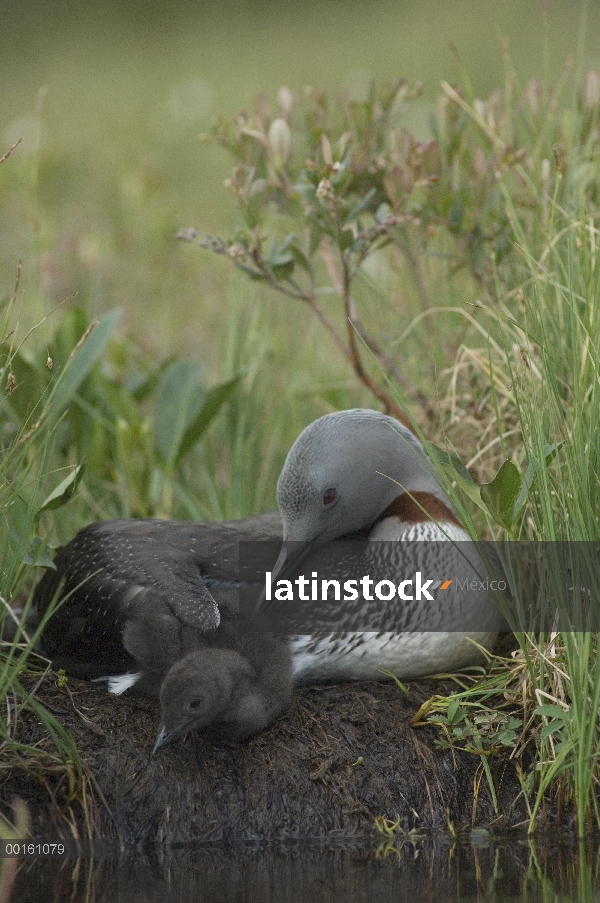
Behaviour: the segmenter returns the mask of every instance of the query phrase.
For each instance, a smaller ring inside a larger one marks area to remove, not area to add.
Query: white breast
[[[297,684],[319,680],[381,680],[384,676],[381,671],[390,671],[400,679],[417,677],[451,671],[474,664],[481,664],[484,656],[474,643],[490,649],[496,638],[496,632],[473,633],[469,639],[456,632],[448,633],[436,632],[384,633],[363,632],[351,634],[334,634],[318,637],[307,635],[293,637],[291,643],[293,678]]]
[[[482,662],[483,655],[475,644],[490,648],[494,644],[497,632],[491,620],[490,631],[471,633],[469,639],[459,631],[447,632],[432,631],[395,633],[362,632],[316,636],[306,635],[291,637],[294,680],[299,683],[315,680],[382,680],[382,670],[390,671],[400,679],[444,672]],[[411,542],[420,541],[439,541],[462,542],[469,541],[468,533],[461,527],[449,522],[438,524],[431,521],[408,523],[393,515],[378,523],[371,532],[368,542],[391,541]],[[484,606],[491,599],[485,592],[480,599]]]

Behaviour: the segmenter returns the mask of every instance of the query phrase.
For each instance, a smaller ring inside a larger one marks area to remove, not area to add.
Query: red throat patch
[[[394,516],[406,523],[421,523],[433,520],[439,523],[450,523],[464,529],[461,523],[447,505],[430,492],[418,491],[412,493],[404,492],[397,496],[382,514],[376,523],[388,517]]]

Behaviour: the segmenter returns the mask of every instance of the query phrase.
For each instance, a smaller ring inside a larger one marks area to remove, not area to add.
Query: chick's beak
[[[167,731],[166,727],[162,725],[157,735],[155,743],[152,752],[153,756],[156,753],[162,748],[170,743],[179,735],[180,731]]]

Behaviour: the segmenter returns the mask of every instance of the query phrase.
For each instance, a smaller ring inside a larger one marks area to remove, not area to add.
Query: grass
[[[451,376],[459,382],[467,370],[484,376],[481,408],[487,403],[490,420],[481,437],[494,436],[499,454],[522,468],[536,461],[535,478],[524,510],[503,534],[512,539],[567,541],[573,544],[597,542],[600,532],[598,497],[600,466],[597,426],[600,335],[598,263],[598,224],[594,193],[578,184],[584,159],[596,169],[596,154],[579,137],[568,146],[569,165],[558,164],[553,193],[537,195],[544,221],[530,230],[508,187],[504,199],[513,229],[517,256],[508,280],[497,281],[497,300],[486,312],[498,327],[479,348],[463,347]],[[529,743],[535,742],[535,766],[524,779],[524,789],[531,802],[531,827],[549,792],[575,805],[577,834],[581,836],[599,821],[597,802],[600,682],[597,634],[584,631],[581,617],[571,629],[544,635],[517,633],[521,651],[500,667],[502,689],[513,703],[518,700]],[[543,576],[537,593],[571,615],[581,600],[572,584],[589,587],[594,600],[600,596],[595,562],[582,560],[578,579],[568,572],[573,562],[552,560],[553,568]],[[468,689],[442,705],[443,710],[476,698],[485,699],[486,682],[475,690]],[[458,507],[465,503],[455,484],[449,487]],[[453,417],[461,394],[455,386],[451,395]],[[524,746],[515,743],[512,755],[519,758]],[[488,516],[488,531],[498,534],[498,528]],[[536,164],[523,178],[535,179]],[[514,679],[521,687],[516,694],[509,686]],[[481,533],[471,521],[473,534]],[[559,451],[548,456],[550,447]]]
[[[275,482],[288,449],[304,424],[330,410],[374,403],[302,305],[230,275],[225,261],[170,241],[196,202],[181,201],[183,162],[172,184],[165,176],[167,162],[181,147],[106,168],[74,142],[47,149],[34,137],[45,121],[41,98],[33,120],[30,156],[8,158],[0,167],[0,183],[6,199],[5,231],[29,219],[28,248],[20,283],[4,304],[0,352],[7,395],[0,410],[2,539],[0,550],[3,598],[8,602],[27,598],[36,574],[33,564],[91,519],[138,515],[222,519],[273,510]],[[416,407],[406,406],[428,439],[456,453],[470,470],[475,488],[490,482],[508,460],[521,482],[535,461],[535,476],[523,507],[501,527],[487,504],[473,505],[447,469],[448,487],[474,536],[591,541],[599,539],[598,364],[600,357],[597,125],[600,101],[594,80],[564,76],[561,95],[533,82],[520,88],[508,61],[503,89],[482,106],[466,88],[460,96],[449,85],[437,106],[460,120],[468,152],[480,141],[488,154],[501,156],[503,146],[524,147],[526,156],[500,172],[498,209],[510,246],[507,255],[489,251],[476,273],[463,264],[457,232],[440,226],[433,242],[418,247],[421,286],[400,243],[374,253],[357,281],[355,297],[365,321],[411,379],[433,399],[439,419],[426,423]],[[497,739],[506,722],[481,721],[492,693],[506,693],[524,728],[516,740],[514,723],[505,749],[520,766],[533,826],[550,796],[572,802],[579,836],[600,821],[596,803],[600,668],[595,634],[569,631],[548,636],[519,633],[519,651],[507,660],[496,659],[489,678],[436,705],[449,737],[460,746],[467,720],[474,744]],[[5,655],[0,690],[8,714],[26,705],[48,722],[49,749],[28,753],[16,738],[12,715],[0,751],[6,765],[29,753],[61,766],[84,800],[87,778],[69,738],[23,687],[19,676],[31,655],[28,639]],[[206,198],[221,212],[205,216],[202,228],[234,231],[240,224],[219,186],[222,173],[211,148],[204,160],[208,170]],[[177,413],[184,430],[172,432],[168,389],[173,367],[182,365],[189,392]],[[86,335],[89,313],[130,297],[139,301],[125,316],[126,339],[111,314]],[[89,166],[98,167],[108,189],[86,197],[84,218],[70,180],[83,187]],[[207,361],[203,371],[180,352],[175,360],[156,361],[175,347],[186,317],[192,322],[182,344]],[[47,313],[74,290],[85,311]],[[84,219],[97,204],[106,217],[102,229]],[[163,309],[147,316],[145,302],[151,291]],[[480,722],[468,713],[476,700],[480,707]],[[195,168],[193,184],[203,182],[205,173]],[[322,291],[323,304],[334,307],[330,294]],[[569,586],[566,573],[558,573],[559,585]]]

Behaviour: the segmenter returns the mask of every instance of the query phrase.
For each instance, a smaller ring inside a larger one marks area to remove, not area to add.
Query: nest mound
[[[375,817],[400,818],[404,830],[476,824],[515,825],[527,816],[513,764],[491,762],[498,801],[496,812],[478,755],[436,748],[437,727],[412,727],[410,721],[426,699],[455,687],[425,680],[411,682],[408,697],[393,683],[364,682],[304,687],[296,691],[289,710],[264,733],[239,744],[191,734],[155,755],[151,754],[158,722],[158,702],[138,696],[113,697],[91,683],[72,679],[60,687],[50,674],[36,690],[36,696],[72,734],[84,767],[83,774],[74,766],[39,769],[25,758],[2,772],[2,796],[6,799],[14,792],[27,801],[34,816],[35,834],[85,837],[88,829],[95,837],[139,848],[158,843],[286,841],[301,838],[348,837],[373,830]],[[21,711],[17,740],[50,752],[52,745],[45,728],[30,711]]]

